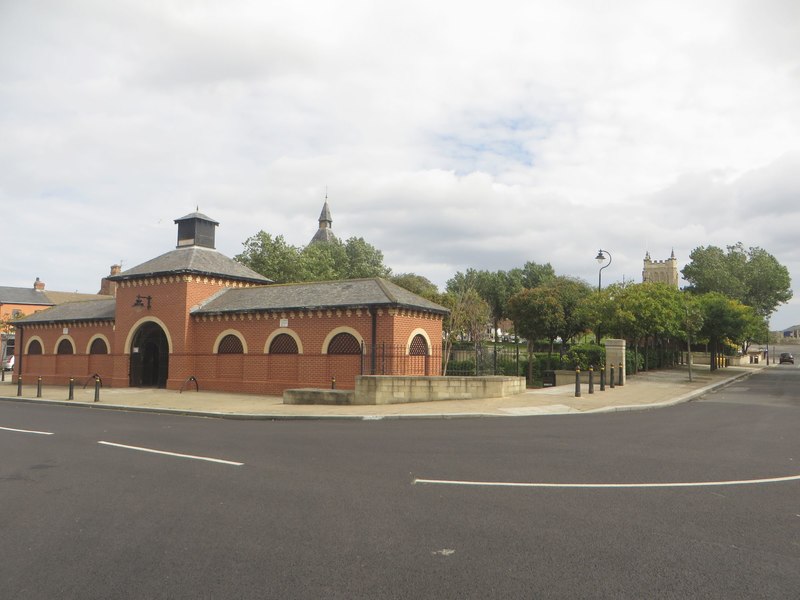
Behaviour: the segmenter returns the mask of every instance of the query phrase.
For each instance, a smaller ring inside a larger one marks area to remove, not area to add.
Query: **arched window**
[[[424,336],[420,334],[418,334],[412,339],[409,350],[409,354],[413,356],[424,356],[428,355],[428,347],[427,342]]]
[[[282,333],[275,337],[270,344],[269,351],[270,354],[298,354],[298,347],[295,339],[288,334]]]
[[[28,355],[42,355],[43,351],[42,350],[42,346],[39,340],[32,340],[28,347]]]
[[[57,350],[57,354],[62,355],[69,355],[74,354],[72,343],[67,339],[63,339],[58,345]]]
[[[242,342],[239,337],[233,334],[229,334],[221,339],[217,350],[219,354],[243,354],[244,350]]]
[[[96,355],[108,354],[108,349],[105,341],[101,338],[97,338],[92,341],[89,352],[89,354]]]
[[[350,333],[343,332],[336,335],[330,340],[327,353],[337,355],[361,355],[361,348],[357,339]]]

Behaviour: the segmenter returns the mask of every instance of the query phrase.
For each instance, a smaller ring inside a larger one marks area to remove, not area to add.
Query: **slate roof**
[[[0,303],[11,304],[43,305],[47,306],[55,303],[47,297],[43,291],[38,291],[29,286],[29,288],[0,286]]]
[[[210,314],[282,310],[308,310],[313,309],[383,307],[410,308],[441,314],[449,313],[447,309],[390,282],[379,278],[275,285],[251,288],[231,288],[222,290],[216,295],[192,310],[192,314]]]
[[[207,221],[216,225],[220,223],[202,213],[196,211],[174,220],[174,223],[177,223],[194,219],[199,219]]]
[[[336,241],[336,237],[330,228],[320,227],[313,237],[310,243],[327,242]]]
[[[115,316],[116,298],[104,298],[97,300],[88,300],[64,303],[38,312],[15,321],[15,326],[19,327],[34,323],[50,323],[105,320],[114,320]]]
[[[123,272],[117,275],[107,277],[108,280],[115,281],[125,280],[151,276],[171,274],[189,274],[213,276],[264,284],[272,281],[253,270],[227,257],[213,249],[197,246],[188,246],[173,250]]]

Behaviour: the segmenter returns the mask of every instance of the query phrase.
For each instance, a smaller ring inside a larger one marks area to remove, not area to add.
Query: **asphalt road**
[[[355,421],[232,421],[3,402],[0,406],[0,553],[0,599],[97,598],[798,598],[800,575],[800,369],[782,365],[692,403],[661,410],[594,415],[437,420]],[[129,447],[176,453],[158,454]],[[509,483],[548,485],[500,486]]]

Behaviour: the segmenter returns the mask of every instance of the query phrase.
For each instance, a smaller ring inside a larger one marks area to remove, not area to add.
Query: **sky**
[[[3,251],[0,285],[28,287],[38,276],[50,290],[95,293],[113,263],[128,269],[176,247],[176,219],[198,209],[218,222],[216,249],[231,257],[241,251],[244,240],[262,230],[300,247],[312,239],[326,194],[338,238],[361,237],[381,250],[392,272],[422,274],[440,286],[466,268],[508,270],[532,261],[551,264],[558,273],[598,283],[597,250],[610,251],[613,262],[603,272],[603,284],[641,280],[644,254],[661,261],[674,252],[681,270],[698,245],[762,247],[788,268],[796,291],[800,275],[800,3],[795,0],[606,0],[380,1],[0,0],[0,235]],[[772,315],[772,330],[800,324],[800,292]]]

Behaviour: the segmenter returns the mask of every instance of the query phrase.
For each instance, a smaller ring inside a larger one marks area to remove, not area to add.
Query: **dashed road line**
[[[127,445],[104,441],[98,441],[98,444],[108,446],[156,454],[189,459],[211,462],[236,466],[242,466],[245,464],[243,463],[208,457],[184,454],[177,453],[141,447]]]
[[[800,475],[784,477],[743,480],[697,482],[634,483],[574,483],[512,482],[468,481],[458,480],[414,479],[412,484],[415,484],[485,487],[549,488],[582,488],[586,489],[643,488],[671,488],[694,487],[734,486],[776,483],[800,480]]]
[[[55,435],[51,432],[48,432],[31,430],[19,429],[4,427],[0,427],[0,430],[13,432],[26,433],[40,435]]]

